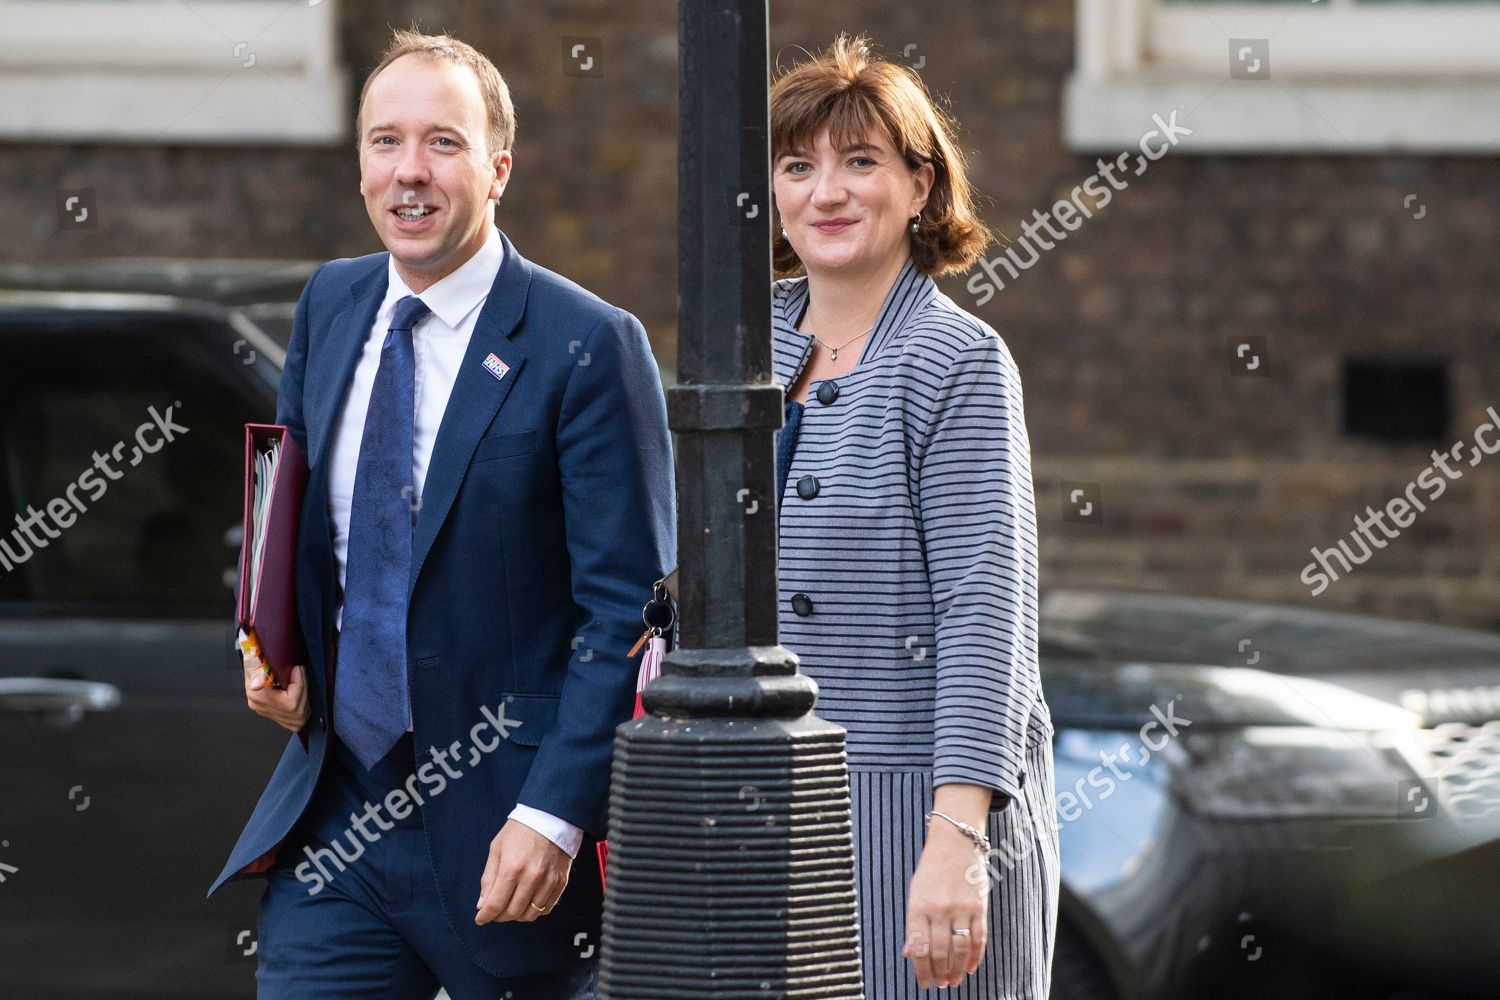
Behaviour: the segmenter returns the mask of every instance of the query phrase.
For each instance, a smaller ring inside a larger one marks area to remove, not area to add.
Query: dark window
[[[1429,355],[1391,354],[1345,359],[1343,374],[1343,408],[1345,433],[1392,443],[1444,443],[1448,440],[1451,407],[1446,359]]]
[[[235,559],[225,535],[241,519],[244,422],[272,417],[270,398],[246,376],[231,351],[232,335],[216,336],[175,320],[145,328],[125,322],[90,330],[64,325],[0,331],[0,488],[0,552],[13,566],[0,562],[0,598],[119,614],[228,615],[233,599],[225,578]],[[31,520],[30,538],[16,522],[17,515]],[[162,430],[157,418],[188,430]]]

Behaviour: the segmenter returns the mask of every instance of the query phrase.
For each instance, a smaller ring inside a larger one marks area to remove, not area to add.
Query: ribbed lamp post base
[[[863,1000],[854,881],[845,731],[806,712],[795,718],[642,716],[617,731],[612,777],[608,864],[599,988],[600,1000],[792,1000]],[[770,698],[752,698],[760,710],[810,700],[815,688],[807,677],[796,676],[706,679],[664,676],[647,690],[658,697],[693,691],[697,700],[717,688],[768,683]]]

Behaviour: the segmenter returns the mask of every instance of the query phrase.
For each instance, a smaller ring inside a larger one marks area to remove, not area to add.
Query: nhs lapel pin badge
[[[484,368],[498,380],[502,380],[511,368],[493,353],[489,353],[483,362]]]

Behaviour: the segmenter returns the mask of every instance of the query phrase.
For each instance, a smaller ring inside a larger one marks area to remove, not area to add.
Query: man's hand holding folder
[[[244,517],[237,614],[240,629],[236,639],[244,664],[247,702],[252,710],[297,733],[310,717],[304,662],[306,655],[295,604],[296,548],[300,511],[306,486],[307,466],[295,441],[282,425],[246,424]]]
[[[276,684],[271,672],[257,654],[252,639],[241,641],[240,645],[244,662],[246,695],[249,707],[258,714],[270,719],[292,732],[300,731],[310,716],[311,710],[307,695],[305,669],[301,664],[294,665],[285,688]],[[242,630],[238,635],[245,637]]]

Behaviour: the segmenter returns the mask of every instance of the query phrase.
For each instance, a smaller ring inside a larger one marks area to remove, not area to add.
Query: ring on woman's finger
[[[968,928],[954,928],[951,933],[956,936],[960,936],[968,938],[971,937],[971,930]]]

